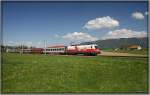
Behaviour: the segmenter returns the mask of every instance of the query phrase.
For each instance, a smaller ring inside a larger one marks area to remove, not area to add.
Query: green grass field
[[[141,93],[145,92],[146,94],[148,91],[148,58],[144,58],[122,57],[110,57],[92,56],[94,57],[86,56],[59,56],[41,55],[23,54],[25,55],[17,54],[3,54],[2,59],[3,57],[2,64],[2,93],[134,93],[136,92]]]

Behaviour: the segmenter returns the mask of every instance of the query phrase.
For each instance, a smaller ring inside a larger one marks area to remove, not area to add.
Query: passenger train
[[[90,45],[77,45],[63,46],[64,45],[60,46],[53,46],[45,48],[37,48],[27,49],[23,49],[23,53],[35,53],[44,54],[42,53],[49,54],[66,54],[70,55],[68,54],[73,55],[77,54],[92,55],[96,55],[100,53],[101,53],[101,52],[97,45],[96,44],[92,44]]]

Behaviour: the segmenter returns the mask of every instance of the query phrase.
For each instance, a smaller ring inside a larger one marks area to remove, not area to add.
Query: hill
[[[97,44],[99,48],[103,48],[101,49],[108,48],[119,48],[123,46],[131,45],[132,44],[136,44],[142,46],[144,48],[148,48],[148,37],[143,37],[145,38],[127,38],[113,39],[100,40],[89,42],[84,42],[80,44]]]

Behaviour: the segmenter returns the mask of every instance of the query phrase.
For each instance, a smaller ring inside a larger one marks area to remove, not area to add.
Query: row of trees
[[[33,46],[29,47],[25,45],[14,46],[10,46],[6,45],[7,46],[1,45],[1,50],[2,52],[6,52],[7,49],[19,49],[17,50],[22,49],[27,49],[34,48],[36,47],[31,47]]]

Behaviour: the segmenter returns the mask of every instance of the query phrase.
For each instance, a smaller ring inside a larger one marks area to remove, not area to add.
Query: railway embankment
[[[148,55],[134,54],[127,53],[123,53],[113,52],[101,51],[101,55],[100,53],[99,56],[111,56],[118,57],[116,56],[125,57],[148,57]]]

